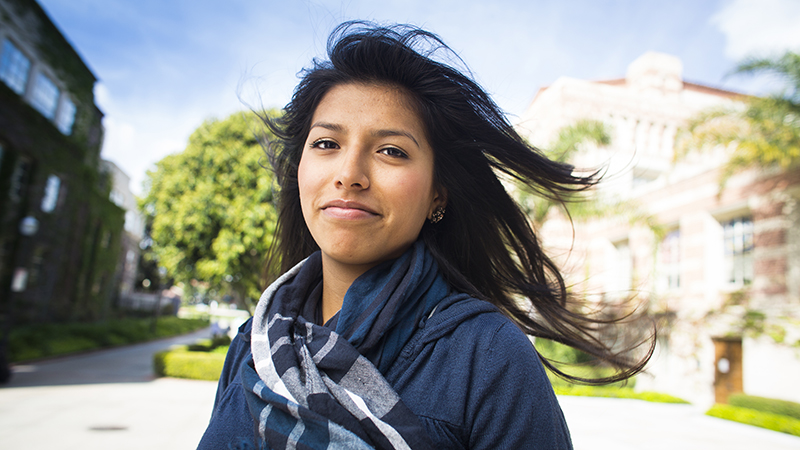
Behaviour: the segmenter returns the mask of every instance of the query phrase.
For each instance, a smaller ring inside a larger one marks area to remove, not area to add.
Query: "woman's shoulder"
[[[563,417],[543,367],[529,338],[507,317],[488,302],[472,298],[464,298],[445,306],[430,316],[419,333],[420,337],[402,358],[395,372],[388,377],[406,403],[424,422],[428,431],[443,442],[457,440],[468,448],[494,448],[499,443],[501,448],[537,448],[531,442],[550,442],[542,448],[569,448],[569,437]]]
[[[472,298],[459,302],[444,310],[439,318],[432,316],[426,325],[416,351],[428,354],[438,367],[450,366],[454,376],[459,377],[458,373],[468,373],[469,381],[473,389],[482,389],[489,386],[493,390],[503,383],[508,384],[509,392],[517,389],[516,381],[524,382],[526,391],[536,390],[553,391],[537,353],[529,337],[508,317],[497,308],[485,301]]]
[[[426,321],[420,331],[420,344],[439,340],[443,337],[448,336],[457,342],[473,343],[480,347],[491,347],[494,342],[499,340],[505,343],[504,348],[511,346],[534,351],[531,342],[521,329],[496,307],[487,301],[465,295],[461,295],[449,301],[443,302]]]
[[[218,398],[229,385],[235,383],[236,377],[240,366],[243,361],[250,357],[251,353],[250,340],[252,325],[252,317],[239,327],[239,328],[228,350],[222,372],[219,381]]]

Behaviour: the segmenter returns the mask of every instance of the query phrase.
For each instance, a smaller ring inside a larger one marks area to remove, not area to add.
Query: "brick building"
[[[541,230],[543,242],[560,261],[571,283],[577,283],[591,300],[610,301],[635,295],[658,321],[660,330],[656,353],[649,366],[649,375],[638,376],[636,388],[669,392],[699,404],[724,401],[728,393],[743,390],[749,394],[800,401],[800,391],[794,379],[800,371],[800,281],[800,211],[797,201],[800,190],[800,172],[750,171],[734,175],[721,187],[721,168],[730,153],[725,149],[692,153],[675,161],[676,136],[689,118],[709,107],[736,106],[741,95],[682,80],[682,62],[673,56],[649,52],[632,62],[624,79],[593,81],[561,78],[538,93],[517,127],[535,145],[546,147],[556,137],[559,129],[582,119],[600,120],[610,126],[613,137],[608,147],[585,146],[574,161],[578,167],[608,167],[606,180],[597,191],[605,200],[622,201],[632,214],[576,222],[574,240],[570,223],[558,213],[552,214]]]
[[[120,241],[125,212],[108,199],[111,185],[110,177],[99,169],[99,156],[103,135],[102,114],[95,104],[93,91],[96,77],[38,4],[32,0],[0,0],[0,312],[5,319],[21,322],[95,320],[106,316],[118,289]]]

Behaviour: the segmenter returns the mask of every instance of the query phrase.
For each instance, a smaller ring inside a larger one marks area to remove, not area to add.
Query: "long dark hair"
[[[629,359],[626,351],[616,352],[595,336],[599,327],[614,321],[589,318],[574,307],[559,269],[544,253],[529,220],[501,182],[499,173],[523,183],[542,195],[561,201],[597,183],[597,172],[577,176],[573,166],[548,159],[519,136],[499,108],[473,79],[433,56],[443,54],[461,62],[436,35],[404,24],[386,27],[360,22],[347,22],[336,28],[328,40],[328,60],[313,59],[312,66],[302,72],[302,79],[280,119],[263,118],[277,138],[267,148],[280,190],[278,197],[278,225],[267,270],[274,275],[282,273],[318,249],[303,219],[299,197],[297,170],[316,106],[333,86],[349,83],[383,84],[398,87],[410,95],[422,119],[434,154],[434,182],[448,193],[445,217],[437,224],[425,223],[420,234],[449,283],[456,289],[493,303],[528,334],[567,344],[619,368],[615,376],[590,381],[565,374],[544,357],[542,362],[557,374],[570,379],[599,384],[624,379],[642,370],[653,349],[653,344],[642,359]]]

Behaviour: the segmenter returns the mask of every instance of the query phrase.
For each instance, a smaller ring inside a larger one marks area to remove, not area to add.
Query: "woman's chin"
[[[353,243],[340,246],[330,249],[322,248],[323,264],[332,264],[340,266],[348,266],[354,268],[361,268],[365,271],[374,266],[386,261],[397,258],[403,254],[410,244],[399,248],[388,249],[379,245],[371,245],[362,241],[360,245]]]

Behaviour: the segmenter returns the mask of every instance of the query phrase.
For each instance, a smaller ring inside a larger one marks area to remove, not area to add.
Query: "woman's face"
[[[422,121],[411,107],[411,100],[400,90],[382,85],[352,83],[335,86],[324,96],[315,110],[298,169],[299,192],[303,215],[310,232],[321,250],[324,264],[338,264],[365,270],[383,261],[398,257],[416,240],[425,221],[437,206],[444,205],[444,198],[433,185],[434,154],[427,140]]]

